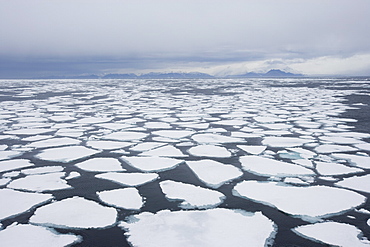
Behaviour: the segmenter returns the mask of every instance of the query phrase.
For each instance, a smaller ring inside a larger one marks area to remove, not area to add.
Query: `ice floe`
[[[103,136],[102,139],[112,140],[123,141],[130,141],[139,140],[143,139],[149,135],[147,134],[142,132],[128,131],[122,131],[118,132],[114,132],[110,134]]]
[[[329,217],[329,216],[343,213],[361,205],[366,201],[367,198],[355,192],[343,189],[325,186],[310,186],[306,187],[290,186],[284,186],[274,182],[243,181],[235,186],[233,191],[234,195],[238,196],[268,205],[276,208],[284,212],[309,221],[315,221],[317,217]]]
[[[75,122],[78,124],[94,124],[110,122],[110,121],[114,119],[113,118],[109,118],[95,117],[89,117],[85,118],[79,119]]]
[[[33,166],[35,165],[28,160],[24,159],[12,159],[14,160],[10,160],[0,161],[0,172],[8,171],[13,170],[20,169],[18,168],[23,168]]]
[[[324,145],[320,145],[315,148],[314,151],[318,153],[326,153],[343,152],[355,151],[359,150],[350,146],[345,145],[327,144],[322,144]]]
[[[131,210],[139,210],[143,205],[144,204],[143,199],[136,188],[124,188],[122,189],[117,189],[106,191],[97,192],[97,194],[102,201],[107,204],[116,207],[118,207]]]
[[[267,147],[268,146],[254,145],[237,145],[237,147],[250,154],[252,154],[257,155],[262,153]]]
[[[87,157],[99,153],[99,151],[98,151],[81,146],[66,146],[68,147],[64,147],[52,148],[43,150],[38,154],[34,157],[36,157],[42,160],[53,161],[64,162],[68,162]]]
[[[30,168],[26,169],[22,169],[21,172],[22,173],[27,175],[42,174],[48,173],[59,172],[63,171],[64,167],[60,166],[44,166],[42,167]]]
[[[10,178],[0,178],[0,186],[3,186],[9,183],[12,179]]]
[[[208,144],[227,143],[239,143],[246,142],[246,141],[240,138],[233,137],[220,135],[214,134],[196,134],[191,137],[194,141],[195,141],[202,144]]]
[[[142,171],[148,172],[157,171],[162,171],[171,169],[177,166],[184,161],[180,160],[174,159],[173,158],[163,157],[132,157],[122,156],[121,159],[125,162],[129,164],[131,166]]]
[[[112,172],[109,172],[105,173],[99,174],[95,176],[96,178],[108,180],[126,186],[139,186],[153,181],[159,178],[158,174],[154,173],[124,173]]]
[[[153,131],[152,134],[157,135],[168,138],[179,139],[189,136],[195,133],[194,131],[184,130],[161,130],[157,131]]]
[[[313,142],[313,140],[300,138],[294,137],[265,137],[262,142],[263,145],[265,145],[273,147],[298,147],[310,142]]]
[[[1,220],[20,214],[29,210],[32,208],[45,203],[53,199],[53,196],[49,194],[32,193],[26,192],[17,191],[10,189],[0,189],[0,220]]]
[[[140,143],[134,146],[129,149],[133,151],[140,152],[147,151],[152,149],[166,145],[166,143],[154,142],[143,142],[145,143]]]
[[[37,141],[26,145],[26,147],[42,148],[49,147],[70,146],[68,145],[77,145],[81,143],[79,140],[66,137],[61,137],[63,138],[55,138]]]
[[[260,212],[252,213],[241,210],[234,210],[219,208],[216,209],[183,211],[178,211],[172,212],[168,210],[159,211],[155,214],[146,212],[128,217],[124,222],[120,222],[119,226],[127,231],[128,241],[134,246],[150,247],[151,246],[173,247],[192,246],[214,247],[233,246],[238,246],[248,243],[248,246],[266,246],[272,242],[276,229],[275,224]]]
[[[293,232],[303,237],[317,242],[331,245],[335,246],[348,247],[354,247],[369,246],[370,242],[367,238],[360,238],[358,237],[364,234],[359,229],[354,226],[345,223],[331,222],[322,222],[313,224],[300,226],[293,229]]]
[[[332,154],[332,156],[339,159],[343,159],[347,160],[353,165],[361,168],[370,169],[370,158],[369,156],[365,156],[349,154]]]
[[[160,186],[167,199],[172,200],[178,200],[182,202],[178,206],[185,209],[193,209],[198,208],[200,209],[205,208],[209,208],[214,207],[222,203],[226,197],[221,193],[210,189],[204,188],[190,184],[179,182],[167,180],[160,182]]]
[[[58,233],[52,229],[40,226],[36,226],[27,224],[12,224],[5,229],[0,232],[0,241],[3,246],[32,247],[48,247],[52,245],[54,247],[59,247],[70,246],[71,244],[81,242],[82,238],[78,236],[71,234],[62,234]]]
[[[140,155],[145,156],[150,156],[169,157],[186,157],[180,150],[175,147],[171,145],[166,145],[168,146],[165,146],[157,148],[141,153]]]
[[[328,176],[339,175],[356,173],[363,172],[363,170],[358,168],[345,166],[345,165],[334,163],[322,162],[316,161],[316,169],[321,175]]]
[[[109,207],[105,207],[93,201],[85,199],[84,198],[75,196],[76,197],[69,198],[59,201],[54,202],[36,209],[34,215],[30,218],[29,222],[36,225],[41,225],[62,228],[76,228],[80,229],[101,228],[111,227],[116,222],[117,214],[116,209]]]
[[[232,156],[231,152],[229,151],[224,147],[213,145],[200,145],[192,147],[188,150],[188,153],[194,156],[203,157],[208,157],[223,158],[227,158]]]
[[[107,141],[101,140],[91,140],[86,143],[86,145],[95,149],[102,150],[111,150],[124,148],[130,146],[134,144],[130,142],[113,141],[111,141],[105,140]]]
[[[61,178],[65,176],[65,172],[57,172],[55,173],[41,174],[33,175],[29,175],[23,178],[21,178],[14,180],[6,186],[9,188],[36,192],[51,191],[64,189],[73,188],[63,179]]]
[[[259,175],[264,176],[277,176],[281,177],[288,176],[301,176],[299,175],[308,176],[312,176],[316,174],[313,171],[307,168],[294,164],[276,160],[260,156],[249,155],[247,156],[241,156],[240,161],[242,165],[243,170]]]
[[[17,157],[23,154],[23,152],[12,150],[9,150],[5,151],[0,151],[0,160],[4,160],[9,159],[16,157]]]
[[[362,176],[354,176],[349,178],[345,178],[337,183],[335,184],[338,186],[355,190],[365,192],[370,193],[370,174]]]
[[[4,131],[5,134],[14,135],[30,135],[28,136],[34,135],[38,135],[48,133],[56,130],[49,128],[45,129],[41,128],[23,128],[25,129],[20,129],[14,130]]]
[[[119,171],[124,171],[126,170],[122,168],[120,161],[114,158],[107,158],[101,157],[97,158],[93,158],[76,164],[74,165],[81,169],[87,171],[98,172]]]
[[[191,161],[186,161],[186,163],[200,180],[208,186],[213,188],[217,188],[227,182],[239,177],[243,175],[243,172],[238,168],[232,165],[226,165],[216,161],[205,159],[207,160]]]

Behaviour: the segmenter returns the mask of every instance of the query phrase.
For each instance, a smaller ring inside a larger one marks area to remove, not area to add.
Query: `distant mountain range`
[[[107,74],[103,76],[93,75],[71,76],[53,76],[42,78],[40,79],[197,79],[220,78],[262,78],[260,77],[269,78],[274,78],[278,77],[282,78],[295,77],[302,77],[302,74],[295,74],[287,72],[282,71],[277,69],[273,69],[265,73],[260,73],[250,72],[245,74],[239,75],[233,75],[221,77],[217,77],[204,73],[197,72],[183,73],[177,73],[173,72],[167,73],[155,73],[153,72],[145,74],[137,75],[132,73],[122,74]]]

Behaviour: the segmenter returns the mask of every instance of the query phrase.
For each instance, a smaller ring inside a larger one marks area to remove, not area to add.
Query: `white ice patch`
[[[119,226],[123,228],[127,231],[128,240],[133,246],[152,247],[156,246],[167,247],[201,246],[204,247],[239,246],[248,243],[247,246],[267,246],[275,232],[275,226],[273,222],[259,212],[252,213],[241,210],[234,210],[219,208],[199,211],[195,210],[189,211],[178,211],[172,212],[168,210],[159,211],[155,214],[146,212],[128,217],[125,222],[120,222]]]
[[[59,115],[57,116],[53,116],[49,117],[49,119],[55,122],[63,122],[76,120],[76,118],[66,115]]]
[[[81,141],[74,139],[66,137],[61,137],[63,138],[55,138],[38,141],[28,144],[25,146],[28,147],[38,148],[53,147],[66,146],[73,145],[77,145],[81,143]]]
[[[100,124],[97,124],[97,126],[108,129],[115,130],[119,130],[127,128],[132,127],[132,125],[124,123],[104,123]]]
[[[76,164],[74,165],[81,169],[86,171],[97,172],[119,171],[124,171],[126,170],[122,168],[120,161],[114,158],[93,158]]]
[[[232,119],[228,119],[230,120],[222,120],[214,122],[212,122],[212,124],[228,126],[240,126],[248,124],[249,122],[242,120]]]
[[[222,193],[210,189],[204,188],[190,184],[189,184],[167,180],[160,182],[160,186],[167,199],[172,200],[177,200],[182,202],[178,206],[185,209],[193,209],[197,208],[199,209],[216,207],[217,205],[221,204],[226,197]]]
[[[158,174],[154,173],[125,173],[109,172],[107,173],[99,174],[95,176],[96,178],[108,180],[126,186],[139,186],[153,181],[159,178]]]
[[[25,129],[21,129],[6,131],[4,131],[5,134],[14,135],[38,135],[43,134],[54,131],[54,129],[49,129],[51,128],[46,129],[40,128],[23,128]]]
[[[80,173],[73,171],[74,172],[70,172],[70,174],[64,179],[68,180],[80,177],[82,175]]]
[[[28,141],[30,142],[43,140],[48,139],[54,137],[51,135],[34,135],[36,136],[31,136],[21,139],[24,141]]]
[[[367,198],[355,192],[344,189],[324,186],[311,186],[307,187],[285,186],[280,185],[274,182],[243,181],[234,187],[233,194],[235,195],[271,206],[296,217],[300,217],[304,220],[311,221],[318,217],[328,217],[334,215],[343,213],[363,204]]]
[[[127,147],[132,145],[134,143],[129,142],[111,141],[93,140],[95,141],[88,141],[86,144],[86,145],[95,149],[102,150],[111,150],[123,148]]]
[[[370,245],[370,241],[366,239],[359,239],[359,236],[364,234],[359,229],[354,226],[345,223],[331,222],[320,222],[315,224],[299,226],[293,229],[293,232],[303,237],[314,241],[331,245],[335,246],[348,247],[355,247],[368,246]]]
[[[363,144],[359,144],[353,145],[357,148],[363,150],[370,151],[370,143],[364,143]]]
[[[65,176],[65,172],[58,172],[56,173],[41,174],[35,175],[30,175],[23,178],[21,178],[14,180],[6,186],[9,188],[36,192],[51,191],[64,189],[73,188],[63,179],[61,178]]]
[[[139,155],[146,156],[151,156],[168,157],[186,157],[180,150],[175,147],[174,147],[170,145],[166,145],[168,146],[161,147],[144,152]]]
[[[356,173],[363,172],[363,170],[358,168],[350,167],[340,164],[334,163],[322,162],[316,161],[316,169],[321,175],[328,176],[339,175]]]
[[[161,157],[130,157],[122,156],[121,159],[125,162],[126,162],[131,166],[142,171],[148,172],[157,171],[162,171],[171,169],[177,166],[184,161],[180,160],[174,159],[173,158]]]
[[[142,142],[144,143],[140,143],[129,149],[136,152],[141,152],[146,151],[159,147],[166,145],[166,143],[156,142]]]
[[[27,211],[36,206],[47,202],[54,198],[49,194],[32,193],[24,192],[17,191],[9,189],[0,189],[0,220],[2,220],[22,213]]]
[[[0,239],[1,245],[5,246],[22,247],[47,247],[51,246],[56,247],[61,247],[68,246],[74,243],[80,242],[82,239],[82,237],[71,234],[61,234],[49,228],[39,226],[20,224],[12,224],[5,229],[0,232]]]
[[[124,188],[122,189],[117,189],[106,191],[97,192],[97,194],[102,201],[107,204],[116,207],[118,207],[130,210],[139,210],[143,205],[144,204],[143,199],[136,188]]]
[[[43,166],[45,167],[41,167],[25,169],[21,170],[21,174],[22,173],[26,175],[43,174],[48,173],[59,172],[63,171],[64,167],[60,166]]]
[[[368,156],[364,156],[349,154],[332,154],[332,156],[339,159],[343,159],[347,160],[355,166],[362,168],[369,169],[370,169],[370,157]]]
[[[267,148],[266,146],[256,145],[237,145],[237,147],[250,154],[252,154],[257,155],[262,153]]]
[[[0,160],[4,160],[9,159],[22,155],[23,153],[19,151],[9,150],[7,151],[0,151]]]
[[[254,117],[253,119],[258,122],[263,123],[268,123],[281,122],[286,121],[285,119],[275,118],[277,117],[261,116],[256,116],[258,117]]]
[[[193,161],[186,161],[186,163],[200,180],[208,186],[213,188],[217,188],[221,186],[225,183],[239,177],[243,175],[243,172],[236,167],[231,165],[225,165],[219,162],[211,160],[205,159],[207,160]]]
[[[99,153],[99,151],[98,151],[81,146],[69,146],[71,147],[66,147],[52,148],[44,150],[40,153],[35,156],[36,157],[42,160],[52,161],[63,162],[68,162],[79,159],[83,158],[88,157],[94,154]]]
[[[148,122],[144,124],[144,127],[148,129],[170,129],[173,127],[169,124],[164,122]]]
[[[317,154],[309,150],[301,148],[287,148],[287,150],[299,153],[301,157],[306,159],[315,157]]]
[[[201,157],[210,157],[223,158],[227,158],[232,156],[231,152],[230,152],[224,147],[217,146],[213,145],[197,145],[199,146],[191,147],[188,151],[188,153],[194,156]]]
[[[359,150],[350,146],[343,145],[329,144],[322,144],[324,145],[320,145],[315,148],[314,151],[318,153],[328,153],[343,152],[355,151]]]
[[[95,117],[86,117],[88,118],[83,118],[76,121],[75,123],[80,124],[94,124],[110,122],[110,121],[114,119],[113,118],[109,118]]]
[[[0,178],[0,186],[3,186],[7,184],[11,181],[11,178]]]
[[[9,170],[13,170],[26,167],[34,166],[35,165],[28,160],[24,159],[15,159],[13,160],[0,161],[0,172],[9,171]]]
[[[33,224],[62,228],[76,228],[80,229],[101,228],[109,227],[116,223],[117,212],[114,208],[102,206],[96,202],[79,197],[72,197],[74,198],[69,198],[46,205],[39,208],[35,211],[34,215],[30,218],[29,222]]]
[[[158,130],[160,131],[156,131],[152,132],[152,134],[157,135],[168,138],[176,139],[180,139],[191,135],[195,133],[194,131],[184,130]]]
[[[60,136],[75,137],[79,137],[83,135],[85,130],[79,129],[59,129],[55,134],[56,136]]]
[[[121,131],[119,132],[115,132],[102,137],[102,139],[112,140],[125,141],[130,141],[139,140],[143,139],[149,135],[147,134],[142,132],[126,131]]]
[[[359,144],[363,143],[363,141],[353,138],[348,137],[336,136],[320,136],[319,139],[321,140],[330,142],[340,144]]]
[[[197,134],[192,136],[191,138],[195,141],[202,144],[208,144],[227,143],[239,143],[246,142],[246,141],[240,138],[238,138],[227,136],[220,135],[214,134],[209,134],[205,133],[207,134]]]
[[[370,174],[362,176],[355,176],[348,178],[346,178],[335,184],[338,186],[347,188],[359,191],[370,193]]]
[[[310,142],[314,142],[312,140],[308,139],[299,138],[293,137],[265,137],[262,142],[263,145],[265,145],[273,147],[298,147]]]
[[[259,175],[264,176],[276,176],[281,177],[290,176],[314,176],[315,174],[313,171],[307,168],[294,164],[276,160],[264,157],[251,155],[249,156],[241,156],[240,161],[242,165],[243,170]]]

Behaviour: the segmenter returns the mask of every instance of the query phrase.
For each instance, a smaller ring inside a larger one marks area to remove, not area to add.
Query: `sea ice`
[[[0,172],[9,171],[9,170],[13,170],[26,167],[34,166],[35,165],[28,160],[24,159],[14,159],[12,160],[0,161]]]
[[[101,157],[97,158],[93,158],[76,164],[74,165],[81,169],[87,171],[98,172],[119,171],[124,171],[126,170],[122,168],[120,161],[114,158],[105,158]]]
[[[12,179],[10,178],[0,178],[0,186],[3,186],[9,183]]]
[[[49,119],[55,122],[63,122],[76,120],[76,118],[74,117],[72,117],[68,115],[57,115],[49,117]]]
[[[281,177],[290,176],[297,176],[301,175],[306,176],[314,176],[315,174],[313,171],[307,168],[294,164],[276,160],[264,157],[258,156],[249,155],[247,156],[241,156],[240,161],[242,165],[243,170],[259,175],[264,176],[277,176]]]
[[[224,147],[222,147],[214,145],[197,145],[199,146],[191,147],[188,151],[188,153],[194,156],[203,157],[207,157],[226,158],[231,157],[232,154]]]
[[[339,175],[356,173],[363,172],[363,170],[358,168],[350,167],[340,164],[334,163],[322,162],[316,161],[316,169],[321,175],[328,176]]]
[[[77,145],[81,143],[81,141],[67,137],[63,137],[59,138],[54,138],[43,140],[37,141],[26,145],[26,147],[42,148],[49,147],[70,146],[68,145]]]
[[[359,144],[363,143],[363,141],[353,138],[349,137],[335,136],[320,136],[319,139],[321,140],[330,142],[340,144]]]
[[[288,186],[284,186],[274,182],[243,181],[235,186],[233,192],[234,195],[238,196],[258,202],[274,207],[284,212],[309,221],[314,220],[318,217],[328,217],[334,215],[343,213],[363,204],[367,198],[355,192],[344,189],[324,186],[312,186],[306,187]]]
[[[347,188],[359,191],[370,193],[370,174],[362,176],[354,176],[349,178],[345,178],[341,181],[335,184],[338,186]]]
[[[119,226],[123,228],[127,233],[128,240],[133,246],[152,247],[175,247],[192,246],[213,247],[236,246],[245,245],[246,242],[248,246],[266,246],[272,242],[276,228],[273,222],[259,212],[252,213],[241,210],[233,210],[221,208],[216,209],[183,211],[176,211],[172,212],[168,210],[159,211],[155,214],[146,212],[128,217],[124,222],[120,222]]]
[[[0,239],[1,245],[5,246],[28,247],[47,247],[51,246],[56,247],[61,247],[68,246],[74,243],[80,242],[82,239],[82,237],[71,234],[61,234],[49,228],[38,226],[22,224],[12,224],[5,229],[0,232]]]
[[[97,192],[98,195],[100,199],[101,200],[105,203],[112,206],[132,210],[139,210],[143,205],[144,204],[143,199],[136,188],[124,188],[122,189],[117,189],[106,191]]]
[[[324,145],[320,145],[315,148],[314,151],[318,153],[328,153],[341,152],[355,151],[359,150],[350,146],[345,145],[327,144],[322,144]]]
[[[173,168],[177,166],[184,161],[180,160],[174,159],[173,158],[161,157],[130,157],[122,156],[121,159],[125,162],[126,162],[131,166],[135,168],[145,172],[160,171],[168,170]]]
[[[86,145],[95,149],[102,150],[111,150],[123,148],[133,145],[133,143],[129,142],[113,141],[93,140],[87,142]]]
[[[70,172],[70,174],[64,179],[68,180],[80,177],[82,175],[80,173],[73,171],[74,172]]]
[[[332,156],[338,159],[343,159],[347,160],[355,166],[362,168],[369,169],[370,169],[370,157],[368,156],[364,156],[349,154],[332,154]]]
[[[55,172],[59,172],[63,171],[64,167],[60,166],[44,166],[42,167],[33,168],[23,169],[22,168],[21,173],[28,175],[39,174],[51,173]]]
[[[211,160],[205,159],[207,160],[193,161],[186,161],[186,163],[200,180],[208,186],[213,188],[217,188],[227,182],[239,177],[243,175],[243,172],[236,167],[231,165],[225,165],[219,162]]]
[[[117,214],[116,209],[109,207],[105,207],[93,201],[84,199],[84,198],[75,196],[75,197],[66,199],[48,204],[37,209],[29,221],[32,224],[49,226],[61,228],[76,228],[80,229],[101,228],[111,227],[116,222]]]
[[[166,145],[166,143],[154,142],[143,142],[145,143],[140,143],[134,146],[129,149],[133,151],[140,152],[147,151],[158,147]]]
[[[360,239],[359,236],[364,234],[359,229],[354,226],[345,223],[331,222],[321,222],[313,224],[300,226],[293,229],[293,232],[305,238],[318,242],[328,244],[332,246],[352,247],[370,246],[370,241],[366,239]]]
[[[41,151],[42,152],[34,156],[42,160],[52,161],[63,162],[68,162],[82,158],[88,157],[94,154],[99,153],[99,151],[98,151],[81,146],[70,146],[66,147],[63,147],[46,149]]]
[[[265,145],[273,147],[298,147],[310,142],[313,140],[300,138],[292,137],[265,137],[262,142],[263,145]]]
[[[190,184],[186,184],[184,183],[167,180],[160,182],[160,186],[167,199],[172,200],[177,200],[181,201],[179,207],[186,209],[193,209],[198,208],[200,209],[205,208],[209,208],[214,207],[222,203],[226,197],[220,192],[209,189],[204,188]]]
[[[21,178],[14,180],[6,186],[9,188],[36,192],[51,191],[71,188],[64,179],[61,178],[65,176],[65,172],[55,172],[57,173],[40,174],[34,175],[30,175],[23,178]]]
[[[261,154],[267,147],[268,146],[252,145],[237,145],[237,147],[248,153],[256,155]]]
[[[96,178],[108,180],[117,183],[121,184],[125,186],[137,186],[145,184],[153,181],[159,178],[158,174],[154,173],[127,173],[107,172],[109,173],[104,173],[96,175],[95,176]]]
[[[197,134],[192,136],[191,138],[195,141],[202,144],[208,144],[227,143],[239,143],[246,142],[246,141],[240,138],[233,137],[220,135],[216,134],[210,134],[207,133],[203,134]]]
[[[186,157],[180,150],[175,147],[171,146],[173,145],[168,145],[166,146],[165,146],[154,149],[142,153],[139,155],[146,156],[151,156],[168,157]]]
[[[89,117],[85,118],[79,119],[74,123],[81,124],[94,124],[110,122],[110,121],[114,119],[112,118],[96,117]]]
[[[3,132],[4,134],[15,135],[38,135],[43,134],[54,131],[56,130],[52,129],[49,128],[47,129],[40,128],[23,128],[25,129],[21,129],[5,131]]]
[[[172,127],[171,125],[165,122],[148,122],[144,124],[144,127],[148,129],[171,129]]]
[[[117,132],[114,132],[110,134],[103,136],[102,139],[112,140],[123,141],[128,141],[139,140],[143,139],[149,135],[147,134],[142,132],[128,131],[121,131]]]
[[[230,119],[228,120],[222,120],[214,122],[211,123],[214,124],[219,125],[232,126],[239,126],[248,124],[249,122],[242,120]]]
[[[51,194],[47,194],[33,193],[16,191],[11,189],[0,189],[0,220],[1,220],[20,214],[29,210],[34,207],[45,203],[54,198]]]
[[[184,130],[158,130],[160,131],[156,131],[152,132],[152,134],[157,135],[168,138],[179,139],[189,136],[195,133],[194,131]]]
[[[23,153],[19,151],[12,150],[8,150],[6,151],[0,151],[0,160],[4,160],[9,159],[22,155]]]

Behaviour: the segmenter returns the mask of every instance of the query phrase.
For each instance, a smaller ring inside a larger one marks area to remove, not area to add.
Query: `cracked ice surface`
[[[118,225],[127,231],[128,240],[133,246],[154,247],[158,246],[167,247],[196,246],[212,247],[238,246],[242,243],[248,243],[249,246],[266,246],[274,235],[275,230],[274,223],[266,217],[261,212],[252,213],[241,210],[234,210],[219,208],[200,211],[182,211],[172,212],[168,210],[159,211],[155,214],[147,212],[131,216]]]
[[[42,225],[51,227],[68,228],[88,229],[91,228],[103,228],[112,226],[116,222],[117,212],[114,208],[102,206],[96,202],[79,197],[72,197],[74,198],[69,198],[46,205],[38,208],[30,219],[30,223],[38,225]]]
[[[52,245],[54,247],[62,247],[71,245],[71,244],[80,242],[82,239],[82,237],[71,234],[60,234],[53,230],[53,229],[40,226],[29,225],[23,224],[15,224],[8,227],[0,232],[0,241],[3,246],[7,246],[28,247],[32,246],[37,247],[48,247]]]
[[[320,223],[300,226],[293,229],[294,232],[306,238],[310,239],[327,244],[338,246],[347,247],[364,247],[370,245],[370,241],[366,239],[360,239],[359,236],[363,233],[357,228],[349,224],[334,222],[322,222]]]
[[[68,162],[82,158],[88,157],[94,154],[99,153],[99,151],[98,151],[81,146],[66,146],[68,147],[52,148],[41,151],[42,152],[35,156],[42,160],[52,161],[67,162]]]
[[[177,166],[184,161],[180,160],[174,159],[173,158],[161,157],[130,157],[122,156],[121,158],[123,161],[128,163],[129,165],[142,171],[148,172],[157,171],[162,171],[171,169]]]
[[[127,209],[139,210],[143,205],[143,199],[136,188],[126,188],[122,189],[118,189],[106,191],[97,192],[98,195],[101,200],[107,204],[113,206],[122,208]]]
[[[366,197],[354,192],[348,190],[325,186],[311,186],[307,187],[285,186],[280,185],[274,182],[243,181],[234,187],[234,194],[237,196],[259,202],[277,208],[282,211],[297,217],[301,217],[304,219],[327,217],[332,215],[339,214],[352,209],[362,204],[366,201]]]

